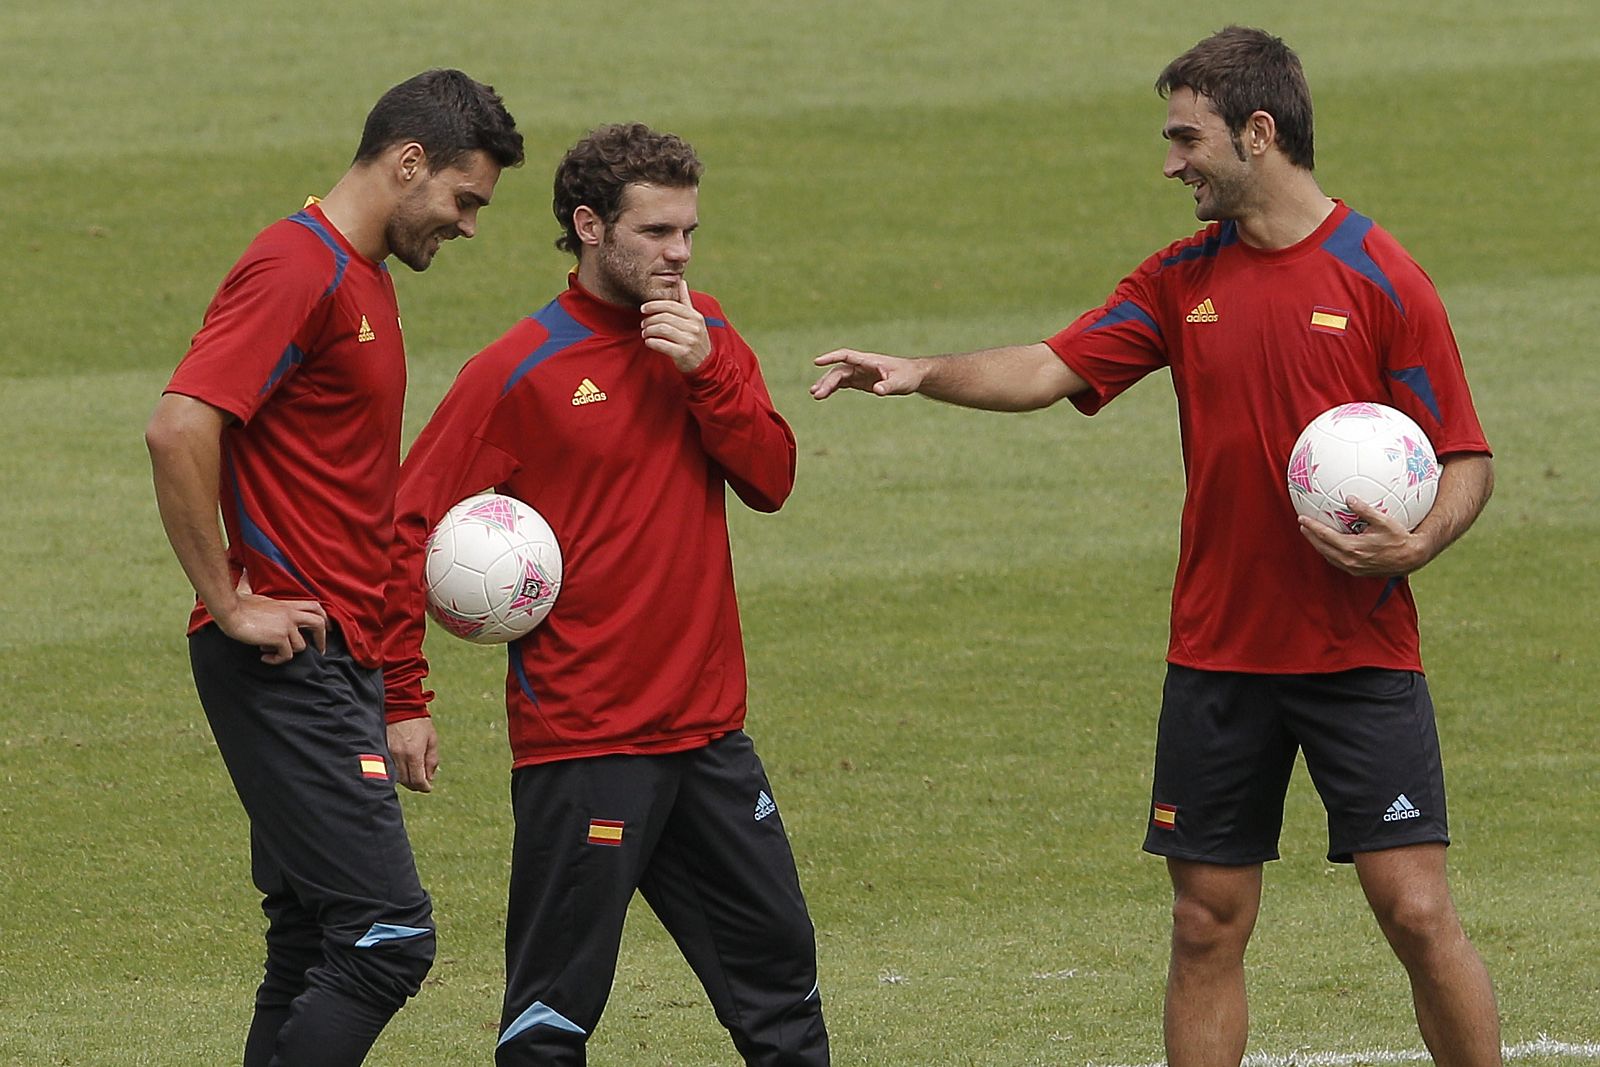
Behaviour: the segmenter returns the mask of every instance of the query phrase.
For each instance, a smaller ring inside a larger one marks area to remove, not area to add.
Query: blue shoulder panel
[[[1224,248],[1238,241],[1237,225],[1233,220],[1226,220],[1216,234],[1207,237],[1197,244],[1186,247],[1176,254],[1163,259],[1161,265],[1163,269],[1196,259],[1214,257]]]
[[[1084,330],[1085,333],[1129,321],[1135,321],[1148,327],[1159,340],[1162,335],[1158,324],[1145,310],[1132,302],[1126,300],[1112,306],[1102,318]]]
[[[1374,224],[1372,220],[1352,210],[1347,217],[1323,243],[1322,248],[1341,262],[1373,282],[1386,294],[1403,316],[1405,309],[1389,279],[1364,248],[1364,239]]]
[[[341,282],[349,262],[349,254],[318,220],[304,210],[290,217],[289,221],[297,223],[312,231],[333,253],[335,261],[335,273],[323,295],[324,299],[335,291]]]
[[[539,311],[530,316],[544,327],[547,333],[546,339],[517,365],[502,388],[502,397],[525,375],[540,363],[559,352],[592,336],[592,331],[585,327],[570,315],[557,299],[552,301]]]

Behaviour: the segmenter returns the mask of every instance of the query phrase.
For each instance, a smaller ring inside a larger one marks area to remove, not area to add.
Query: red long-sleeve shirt
[[[488,487],[530,503],[551,525],[562,548],[564,578],[557,604],[539,628],[510,647],[506,693],[513,766],[604,754],[673,752],[697,747],[742,726],[746,705],[746,676],[725,515],[726,485],[756,511],[778,510],[792,488],[797,453],[793,433],[772,405],[755,356],[710,296],[694,292],[691,300],[710,328],[712,351],[700,367],[685,376],[667,357],[643,346],[639,310],[603,302],[573,281],[566,292],[469,360],[403,462],[384,632],[386,711],[391,722],[427,715],[423,566],[426,535],[451,504]]]

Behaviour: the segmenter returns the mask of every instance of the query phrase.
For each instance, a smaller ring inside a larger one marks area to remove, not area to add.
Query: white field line
[[[1357,1052],[1318,1052],[1303,1050],[1285,1054],[1249,1053],[1244,1057],[1241,1067],[1350,1067],[1368,1064],[1396,1064],[1431,1061],[1429,1054],[1422,1050],[1389,1050],[1376,1049]],[[1600,1060],[1600,1041],[1566,1042],[1541,1034],[1536,1040],[1503,1046],[1503,1057],[1507,1061],[1537,1057],[1560,1056],[1574,1058]],[[1164,1062],[1136,1065],[1120,1065],[1102,1064],[1091,1061],[1086,1067],[1166,1067]]]

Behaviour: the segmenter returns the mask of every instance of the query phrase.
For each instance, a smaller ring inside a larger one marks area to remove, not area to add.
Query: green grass
[[[338,178],[376,93],[422,67],[455,64],[498,85],[529,136],[530,164],[505,176],[476,240],[448,248],[424,278],[397,273],[413,363],[407,426],[414,434],[462,360],[561,286],[567,262],[550,247],[549,174],[560,151],[591,124],[638,117],[689,135],[708,161],[695,273],[761,353],[769,385],[800,439],[800,481],[782,514],[732,516],[751,675],[751,731],[767,760],[819,931],[823,990],[839,1064],[1069,1065],[1158,1061],[1168,890],[1161,863],[1139,852],[1182,485],[1170,387],[1158,376],[1091,421],[1063,409],[1001,417],[914,401],[808,400],[812,355],[841,344],[925,353],[1040,338],[1065,324],[1149,252],[1196,227],[1186,199],[1159,177],[1161,104],[1149,87],[1165,60],[1226,21],[1265,23],[1300,49],[1317,95],[1320,179],[1403,240],[1442,287],[1497,459],[1499,490],[1476,530],[1416,579],[1451,791],[1454,894],[1497,983],[1507,1041],[1600,1042],[1594,946],[1600,943],[1591,807],[1600,779],[1593,711],[1600,692],[1600,502],[1588,459],[1600,451],[1596,222],[1588,189],[1600,130],[1600,14],[1586,1],[1428,5],[917,3],[490,4],[103,3],[0,10],[0,240],[0,604],[0,1064],[226,1063],[240,1046],[261,948],[241,814],[196,704],[180,635],[189,597],[155,518],[139,431],[215,285],[254,232]],[[434,641],[445,771],[435,796],[404,798],[420,865],[439,909],[442,955],[427,988],[385,1033],[371,1063],[486,1063],[498,1013],[508,818],[500,656]],[[1254,1051],[1418,1049],[1404,982],[1346,869],[1325,864],[1322,811],[1299,775],[1249,961]],[[594,1055],[595,1063],[729,1065],[736,1059],[671,941],[638,909]]]

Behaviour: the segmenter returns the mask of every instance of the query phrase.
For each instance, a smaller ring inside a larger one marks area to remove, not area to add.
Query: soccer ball
[[[1432,445],[1418,425],[1402,412],[1381,404],[1364,402],[1339,405],[1317,416],[1302,432],[1290,453],[1287,474],[1288,493],[1297,512],[1344,533],[1359,533],[1367,526],[1345,503],[1351,495],[1367,502],[1408,529],[1414,529],[1432,507],[1437,491],[1439,467]]]
[[[451,508],[432,531],[426,545],[425,577],[428,613],[452,634],[477,644],[501,644],[523,637],[541,623],[554,605],[562,583],[562,555],[553,531],[541,515],[526,503],[506,495],[486,493],[465,499]]]

